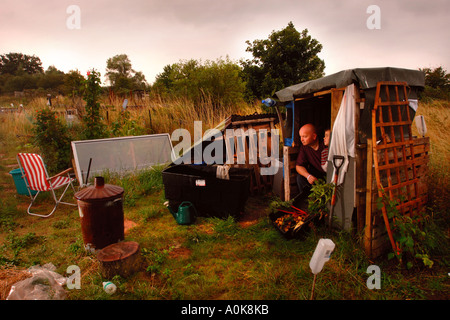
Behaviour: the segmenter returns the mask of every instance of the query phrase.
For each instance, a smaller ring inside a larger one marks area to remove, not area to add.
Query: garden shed
[[[286,115],[283,126],[284,200],[292,199],[297,193],[295,162],[301,142],[298,134],[300,127],[307,123],[311,123],[321,130],[328,128],[332,129],[327,175],[327,182],[331,182],[334,169],[331,161],[333,154],[345,155],[345,164],[339,175],[336,206],[334,212],[340,226],[346,230],[354,230],[364,234],[364,244],[367,254],[373,258],[383,254],[391,246],[395,251],[396,245],[385,207],[377,210],[377,200],[384,194],[390,199],[399,201],[397,208],[401,214],[415,215],[421,213],[427,200],[426,178],[429,147],[429,138],[413,136],[411,125],[414,119],[418,104],[418,95],[424,86],[424,75],[422,71],[388,67],[381,68],[362,68],[346,70],[318,79],[305,82],[290,86],[276,92],[274,97],[286,106]]]

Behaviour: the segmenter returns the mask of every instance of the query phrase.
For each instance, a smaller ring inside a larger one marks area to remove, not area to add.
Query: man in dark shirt
[[[316,129],[313,124],[306,124],[300,128],[299,134],[302,144],[296,162],[296,170],[299,175],[297,177],[297,183],[299,190],[299,196],[302,198],[308,195],[312,184],[317,180],[325,177],[326,174],[321,167],[321,154],[324,147],[323,141],[320,141],[317,136]]]

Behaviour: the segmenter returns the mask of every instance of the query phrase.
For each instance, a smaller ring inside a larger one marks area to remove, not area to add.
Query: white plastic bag
[[[18,282],[13,285],[6,300],[64,300],[66,297],[66,293],[63,287],[67,279],[54,271],[56,267],[50,263],[43,266],[34,266],[29,268],[28,270],[32,275],[32,277]]]

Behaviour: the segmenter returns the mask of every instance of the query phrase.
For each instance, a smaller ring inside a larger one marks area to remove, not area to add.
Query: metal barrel
[[[104,183],[104,177],[95,177],[94,185],[83,189],[77,192],[74,196],[77,199],[81,224],[83,238],[86,250],[94,252],[114,243],[124,240],[124,224],[123,201],[124,190],[121,187]]]

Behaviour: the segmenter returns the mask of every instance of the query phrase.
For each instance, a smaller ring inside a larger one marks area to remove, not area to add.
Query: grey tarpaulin
[[[364,90],[374,88],[376,88],[377,82],[382,81],[396,81],[407,82],[410,87],[424,87],[424,73],[418,70],[405,69],[389,67],[381,68],[360,68],[344,70],[324,77],[290,86],[276,92],[275,95],[281,102],[286,102],[291,101],[298,97],[312,93],[325,90],[332,88],[340,88],[345,87],[353,83],[357,83],[360,88]]]
[[[275,93],[275,98],[282,102],[288,103],[298,98],[307,96],[310,94],[334,88],[343,88],[354,83],[363,91],[363,96],[365,100],[364,109],[361,110],[359,128],[360,142],[365,142],[367,137],[371,135],[371,114],[370,110],[373,108],[377,83],[380,81],[392,81],[405,82],[409,85],[408,99],[417,99],[419,91],[423,90],[425,79],[424,72],[417,70],[388,67],[380,68],[360,68],[344,70],[324,77],[290,86],[280,90]],[[416,115],[414,110],[412,116]]]

